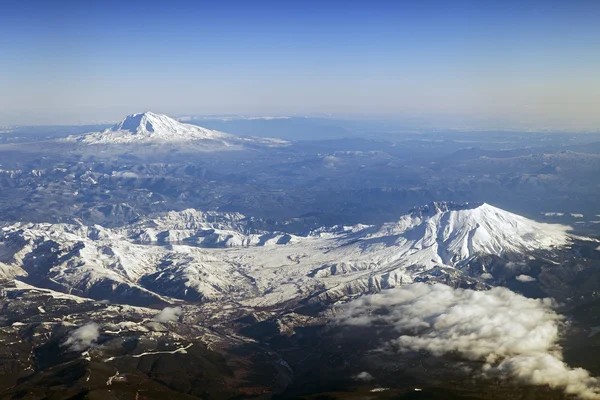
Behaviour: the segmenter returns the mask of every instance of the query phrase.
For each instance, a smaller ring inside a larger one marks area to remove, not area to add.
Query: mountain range
[[[572,399],[573,384],[590,383],[578,392],[595,395],[597,363],[600,263],[598,205],[595,201],[600,157],[584,145],[593,139],[585,135],[512,133],[383,131],[375,125],[349,123],[339,132],[335,120],[290,119],[217,123],[208,119],[178,120],[149,112],[131,115],[115,125],[20,128],[0,136],[0,210],[0,399],[28,398],[211,399],[250,398],[475,398]],[[286,142],[242,135],[271,136],[294,140]]]
[[[322,227],[300,235],[257,229],[253,220],[238,213],[205,212],[188,210],[144,218],[126,226],[110,229],[96,225],[19,223],[6,225],[0,234],[0,271],[5,279],[16,278],[32,285],[97,299],[136,305],[166,304],[183,300],[196,302],[235,301],[250,307],[276,307],[288,302],[329,302],[418,281],[431,281],[478,288],[515,281],[516,277],[527,274],[534,282],[541,270],[530,267],[537,259],[552,266],[578,241],[594,241],[569,235],[567,226],[539,223],[483,203],[454,204],[442,202],[416,208],[396,221],[377,225],[363,225]]]

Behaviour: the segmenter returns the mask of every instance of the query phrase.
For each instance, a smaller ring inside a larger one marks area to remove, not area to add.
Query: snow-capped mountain
[[[565,245],[568,240],[565,226],[539,223],[484,203],[467,203],[463,204],[443,203],[434,203],[413,209],[410,214],[401,217],[398,222],[384,224],[374,232],[366,235],[365,239],[373,239],[398,236],[402,238],[396,243],[410,243],[410,249],[430,250],[432,263],[437,265],[458,266],[479,254],[494,254],[517,253]],[[409,240],[414,237],[418,240]]]
[[[473,204],[434,203],[413,210],[396,221],[380,225],[347,230],[338,234],[312,235],[295,244],[266,248],[232,249],[228,252],[241,264],[247,267],[259,287],[262,282],[270,282],[260,301],[264,304],[276,303],[297,296],[296,292],[306,288],[306,295],[316,295],[318,300],[337,300],[346,296],[378,291],[420,280],[430,280],[486,286],[496,279],[511,279],[519,273],[527,272],[527,258],[567,247],[574,238],[566,232],[570,227],[539,223],[486,204]],[[487,262],[488,255],[494,259]]]
[[[78,137],[78,141],[88,144],[122,144],[135,143],[170,142],[174,143],[181,142],[200,141],[211,142],[215,145],[226,146],[235,146],[244,143],[253,143],[267,145],[280,145],[287,142],[275,139],[253,138],[244,138],[190,124],[183,123],[167,116],[150,112],[145,112],[130,115],[115,125],[101,132],[94,132]]]
[[[154,304],[172,299],[199,301],[233,300],[247,306],[270,306],[295,300],[314,299],[329,301],[421,280],[437,280],[486,286],[496,279],[511,279],[520,274],[529,272],[526,261],[536,257],[552,258],[555,251],[568,247],[575,238],[566,232],[569,227],[539,223],[486,204],[468,204],[434,203],[414,210],[396,221],[376,226],[321,228],[306,236],[296,236],[274,232],[263,232],[249,229],[244,216],[236,213],[201,212],[193,210],[172,212],[118,229],[61,224],[15,224],[4,227],[0,235],[0,272],[8,279],[21,276],[30,283],[98,299],[108,299],[136,305]]]
[[[143,305],[167,303],[164,296],[189,300],[217,300],[225,295],[234,296],[237,291],[251,291],[251,282],[231,265],[202,249],[186,246],[163,247],[134,244],[116,232],[98,226],[92,227],[64,224],[16,224],[5,228],[0,234],[3,252],[0,256],[0,271],[6,275],[0,278],[15,276],[26,276],[29,283],[82,296],[136,305]]]

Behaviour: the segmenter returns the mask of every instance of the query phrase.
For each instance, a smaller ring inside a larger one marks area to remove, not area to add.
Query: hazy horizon
[[[531,121],[511,121],[500,118],[487,118],[479,116],[461,116],[391,115],[334,114],[328,113],[289,113],[285,114],[269,113],[222,113],[208,114],[176,112],[172,113],[162,112],[151,109],[138,109],[138,110],[107,113],[107,118],[99,118],[92,113],[86,112],[70,117],[56,118],[41,118],[34,116],[8,123],[0,123],[0,127],[8,128],[15,127],[27,127],[94,126],[111,125],[119,123],[129,115],[148,112],[164,115],[177,120],[182,123],[191,123],[195,125],[204,126],[203,121],[216,121],[251,120],[288,119],[327,120],[341,124],[350,123],[362,123],[369,124],[373,128],[378,126],[393,130],[397,133],[432,133],[437,131],[458,132],[485,132],[490,131],[556,133],[600,133],[600,128],[593,128],[543,124],[537,124]]]
[[[600,47],[600,3],[591,1],[499,2],[447,2],[431,0],[417,3],[384,1],[372,2],[252,2],[230,1],[214,3],[180,2],[56,2],[29,1],[6,4],[0,19],[0,50],[4,54],[0,79],[0,125],[81,124],[118,121],[128,114],[149,110],[170,115],[194,114],[303,115],[321,113],[344,118],[416,118],[428,126],[453,129],[518,129],[600,131],[600,73],[600,53],[592,51]]]

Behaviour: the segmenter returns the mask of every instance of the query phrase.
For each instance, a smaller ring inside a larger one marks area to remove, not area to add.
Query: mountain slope
[[[324,238],[310,238],[284,247],[270,248],[230,249],[229,254],[250,270],[258,283],[269,282],[263,290],[268,294],[259,299],[252,299],[263,304],[278,302],[295,295],[287,283],[292,282],[304,293],[312,291],[317,300],[336,300],[346,296],[375,291],[421,280],[429,280],[483,287],[495,282],[496,277],[505,280],[528,271],[528,259],[540,256],[548,257],[567,248],[574,238],[567,233],[568,227],[538,223],[486,204],[471,204],[434,203],[427,206],[417,208],[397,221],[332,235],[327,233]]]
[[[270,232],[258,230],[251,227],[247,217],[239,213],[225,213],[210,211],[200,211],[192,209],[177,212],[172,211],[154,218],[143,218],[119,231],[124,235],[137,242],[146,243],[182,243],[202,247],[228,247],[264,245],[297,241],[298,236],[277,232]]]
[[[509,252],[516,253],[565,245],[569,241],[565,226],[539,223],[489,205],[484,203],[468,203],[461,205],[449,203],[431,203],[433,204],[414,209],[411,213],[400,218],[399,222],[383,224],[375,233],[366,235],[364,239],[371,239],[398,235],[406,239],[413,249],[431,249],[436,255],[435,262],[450,266],[456,266],[468,259],[479,254],[495,254],[499,255]]]
[[[194,210],[172,212],[116,230],[64,224],[16,224],[4,227],[0,235],[0,269],[6,278],[28,275],[25,279],[30,283],[95,298],[140,305],[150,304],[173,298],[194,301],[236,301],[249,306],[269,306],[308,299],[329,301],[422,280],[428,280],[479,287],[511,281],[521,274],[532,274],[530,265],[538,259],[557,264],[561,254],[577,239],[568,234],[566,226],[542,224],[485,204],[468,204],[434,203],[414,210],[397,221],[376,226],[364,226],[321,228],[305,236],[250,230],[243,215],[234,213],[201,212]]]
[[[212,301],[233,295],[239,291],[252,291],[251,281],[229,265],[200,249],[189,247],[177,247],[149,246],[134,244],[115,232],[98,226],[91,227],[62,224],[15,224],[4,228],[0,235],[0,265],[7,278],[15,276],[33,285],[97,299],[107,299],[114,302],[138,305],[152,305],[166,303],[165,296],[194,301]]]
[[[94,132],[78,137],[77,140],[86,144],[123,144],[146,143],[175,143],[197,141],[209,142],[215,145],[228,147],[243,144],[281,145],[287,142],[275,139],[253,138],[243,138],[194,125],[179,122],[167,116],[150,112],[145,112],[130,115],[115,125],[101,132]]]

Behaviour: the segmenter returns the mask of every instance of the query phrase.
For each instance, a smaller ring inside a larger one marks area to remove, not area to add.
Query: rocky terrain
[[[228,134],[151,113],[132,114],[114,126],[89,127],[24,135],[16,128],[1,145],[0,318],[0,399],[307,398],[597,399],[596,380],[600,370],[593,348],[597,347],[600,264],[600,210],[593,194],[598,187],[597,151],[568,136],[532,136],[459,134],[409,135],[395,142],[355,138],[299,142]],[[448,343],[445,335],[470,337],[471,345],[442,351],[431,343]],[[545,375],[557,373],[552,385],[529,376],[532,363]],[[490,338],[503,350],[473,354],[472,350]],[[394,310],[426,308],[407,323]],[[276,120],[278,126],[295,120]]]

